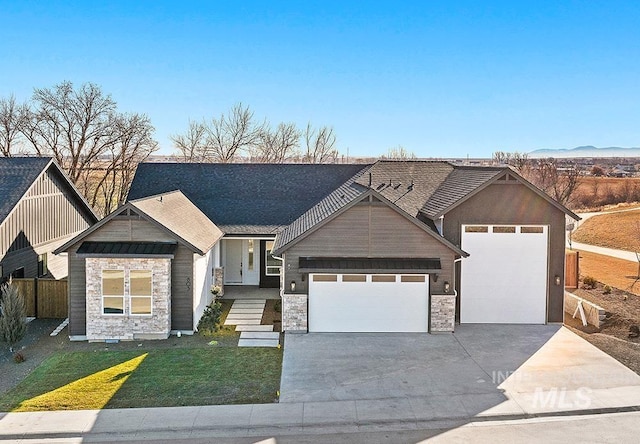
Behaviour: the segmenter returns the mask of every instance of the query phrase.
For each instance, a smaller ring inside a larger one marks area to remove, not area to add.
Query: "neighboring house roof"
[[[58,165],[51,157],[2,157],[0,160],[0,225],[6,219],[22,198],[29,190],[36,180],[50,168],[55,168],[74,194],[71,198],[75,198],[95,222],[99,219],[91,207]]]
[[[130,210],[140,215],[169,233],[193,251],[201,255],[210,250],[223,235],[222,231],[195,205],[179,191],[170,192],[128,202],[97,223],[63,245],[54,251],[55,255],[67,250],[72,246],[76,244],[126,210]]]
[[[134,200],[179,189],[212,221],[226,234],[275,234],[283,227],[288,225],[310,208],[368,165],[251,164],[142,163],[138,167],[127,199]]]

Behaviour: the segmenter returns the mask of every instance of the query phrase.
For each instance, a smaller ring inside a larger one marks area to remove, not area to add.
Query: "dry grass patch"
[[[576,231],[572,236],[572,240],[583,243],[605,247],[630,251],[640,251],[640,210],[638,211],[630,211],[594,216],[584,222]]]
[[[580,251],[580,273],[581,277],[590,276],[600,282],[619,289],[640,295],[640,280],[637,280],[638,268],[637,263],[590,252]]]

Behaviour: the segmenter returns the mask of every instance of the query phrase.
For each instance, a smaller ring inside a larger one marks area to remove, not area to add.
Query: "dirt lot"
[[[572,240],[583,243],[630,251],[640,251],[640,209],[637,211],[626,211],[617,213],[605,214],[592,217],[585,221],[572,235]]]
[[[637,279],[638,271],[638,264],[633,262],[589,252],[580,251],[580,277],[590,276],[594,278],[598,281],[619,289],[640,295],[640,280]]]
[[[640,281],[636,283],[637,264],[631,262],[587,252],[580,252],[580,271],[581,277],[588,276],[594,277],[599,283],[595,289],[580,288],[571,292],[576,295],[594,303],[605,309],[607,316],[600,329],[591,326],[583,327],[580,321],[572,318],[570,314],[565,314],[565,324],[586,340],[607,353],[640,375],[640,338],[629,338],[629,328],[633,325],[640,325]],[[608,285],[613,288],[610,294],[604,294],[604,285]],[[618,289],[622,287],[628,291]]]

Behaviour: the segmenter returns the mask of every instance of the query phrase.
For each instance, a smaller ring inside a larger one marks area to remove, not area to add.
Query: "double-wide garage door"
[[[460,319],[461,323],[505,323],[544,324],[546,320],[548,249],[548,226],[467,225],[462,227],[462,249],[471,255],[462,260],[461,271]]]
[[[309,274],[309,299],[308,316],[310,332],[426,332],[428,328],[428,292],[429,275],[375,274]]]

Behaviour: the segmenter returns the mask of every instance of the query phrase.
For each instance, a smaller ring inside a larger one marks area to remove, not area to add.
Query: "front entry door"
[[[243,252],[243,241],[233,239],[225,241],[226,251],[225,278],[225,283],[230,284],[238,284],[242,283]]]

